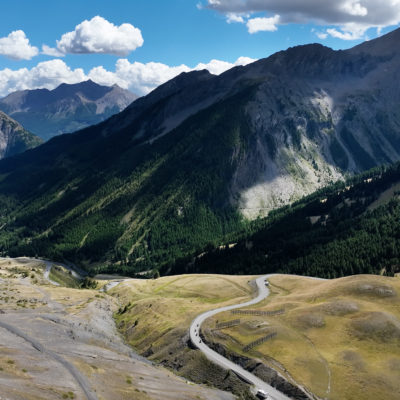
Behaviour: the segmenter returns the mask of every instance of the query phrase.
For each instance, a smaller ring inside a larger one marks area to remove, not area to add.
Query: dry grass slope
[[[380,399],[391,400],[400,399],[400,279],[361,275],[326,281],[311,280],[306,278],[279,275],[271,278],[272,295],[259,305],[259,309],[266,310],[285,308],[285,314],[272,317],[251,317],[241,316],[242,324],[219,332],[208,330],[208,339],[221,343],[236,353],[259,359],[266,363],[279,369],[282,374],[304,386],[321,398],[357,400]],[[242,352],[242,346],[273,331],[277,331],[277,337],[258,346],[246,354]],[[233,318],[229,312],[215,317],[207,323],[211,329],[215,324]]]
[[[139,353],[172,369],[181,375],[194,382],[208,384],[225,390],[232,391],[242,399],[249,398],[248,386],[244,384],[236,376],[225,371],[211,363],[197,350],[193,350],[188,346],[189,340],[188,330],[191,322],[196,316],[204,311],[216,308],[220,306],[245,301],[252,295],[253,288],[247,283],[255,277],[243,276],[197,275],[184,275],[180,276],[165,277],[154,280],[130,280],[122,283],[108,292],[118,298],[120,303],[120,309],[115,315],[117,325],[130,345],[134,347]]]

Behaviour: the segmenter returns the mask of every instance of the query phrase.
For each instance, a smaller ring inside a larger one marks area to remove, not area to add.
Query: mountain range
[[[400,159],[400,53],[398,49],[400,29],[346,51],[335,51],[318,44],[294,47],[243,67],[236,67],[217,77],[204,70],[182,74],[134,102],[123,111],[98,125],[87,128],[73,135],[59,136],[32,151],[0,162],[0,203],[2,208],[0,242],[2,251],[14,254],[38,254],[56,259],[70,259],[94,271],[118,269],[139,271],[171,265],[179,259],[236,239],[248,229],[254,219],[265,216],[275,209],[294,202],[324,186],[379,165],[392,163]]]
[[[27,129],[45,140],[60,134],[72,132],[103,121],[114,114],[119,113],[138,97],[127,90],[123,89],[116,85],[110,87],[99,85],[89,80],[76,84],[62,84],[53,90],[43,89],[17,91],[0,100],[0,109],[23,125]]]
[[[0,159],[15,155],[37,146],[43,142],[40,138],[32,134],[26,130],[17,122],[2,112],[0,110]]]

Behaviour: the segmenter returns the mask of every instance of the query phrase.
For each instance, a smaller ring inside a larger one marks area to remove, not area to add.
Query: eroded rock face
[[[400,101],[398,86],[398,67],[400,63],[400,55],[393,45],[393,36],[398,39],[400,31],[396,31],[371,46],[366,44],[350,51],[336,52],[320,45],[310,45],[293,48],[247,66],[245,76],[249,79],[257,79],[261,81],[252,100],[245,106],[252,137],[242,155],[232,183],[232,193],[243,214],[250,218],[268,214],[270,210],[292,202],[331,182],[342,178],[346,172],[357,173],[380,164],[393,162],[399,159],[399,130],[400,118],[396,108]],[[378,55],[374,48],[386,47],[387,51]]]
[[[151,144],[174,131],[200,112],[204,114],[204,121],[220,119],[220,134],[229,127],[230,122],[234,119],[236,124],[230,143],[229,161],[232,171],[228,184],[230,203],[249,219],[267,215],[271,210],[289,204],[314,191],[349,174],[357,173],[379,165],[400,160],[400,115],[398,111],[400,100],[400,56],[397,45],[400,35],[400,29],[386,36],[346,51],[335,51],[317,44],[295,47],[249,65],[232,69],[219,76],[214,76],[205,71],[199,71],[179,76],[134,103],[101,130],[103,135],[110,135],[118,128],[129,130],[135,140],[141,143]],[[196,124],[197,128],[206,130],[210,127],[201,122]],[[220,106],[227,97],[231,99],[228,106]],[[187,129],[188,136],[196,128]]]
[[[39,138],[27,131],[18,123],[0,111],[0,159],[14,155],[25,151],[38,145],[42,142]]]

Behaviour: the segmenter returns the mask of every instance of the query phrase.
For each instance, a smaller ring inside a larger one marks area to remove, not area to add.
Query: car
[[[257,394],[256,392],[256,396],[257,398],[266,400],[270,399],[269,394],[265,391],[261,389],[258,389]]]

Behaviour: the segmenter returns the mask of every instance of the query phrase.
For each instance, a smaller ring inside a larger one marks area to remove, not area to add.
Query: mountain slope
[[[277,272],[331,278],[364,273],[373,274],[380,274],[392,276],[400,271],[400,162],[390,167],[379,167],[350,179],[346,182],[339,182],[302,199],[290,206],[274,211],[269,218],[257,221],[243,234],[242,239],[230,246],[222,246],[217,249],[209,249],[207,253],[192,260],[186,258],[161,272],[173,274],[198,272],[211,273],[248,273],[257,274],[269,272]]]
[[[75,131],[100,122],[121,111],[138,97],[116,85],[109,87],[99,85],[89,80],[78,84],[63,84],[51,91],[46,89],[28,90],[15,92],[0,100],[0,109],[7,113],[22,124],[28,129],[46,140],[58,134]]]
[[[42,143],[41,139],[27,131],[18,123],[0,111],[0,159],[14,155],[20,153],[37,146]]]
[[[100,124],[75,134],[58,137],[25,155],[0,163],[2,222],[6,227],[0,234],[0,245],[3,251],[72,259],[89,267],[143,270],[174,263],[177,258],[192,254],[206,245],[214,246],[237,238],[239,232],[249,226],[247,219],[265,215],[273,209],[292,202],[334,181],[384,163],[400,160],[400,115],[399,111],[400,53],[394,44],[400,36],[399,30],[370,44],[347,51],[334,51],[320,45],[310,45],[293,48],[247,66],[235,68],[219,76],[214,76],[205,71],[183,74],[136,101],[121,113]]]

